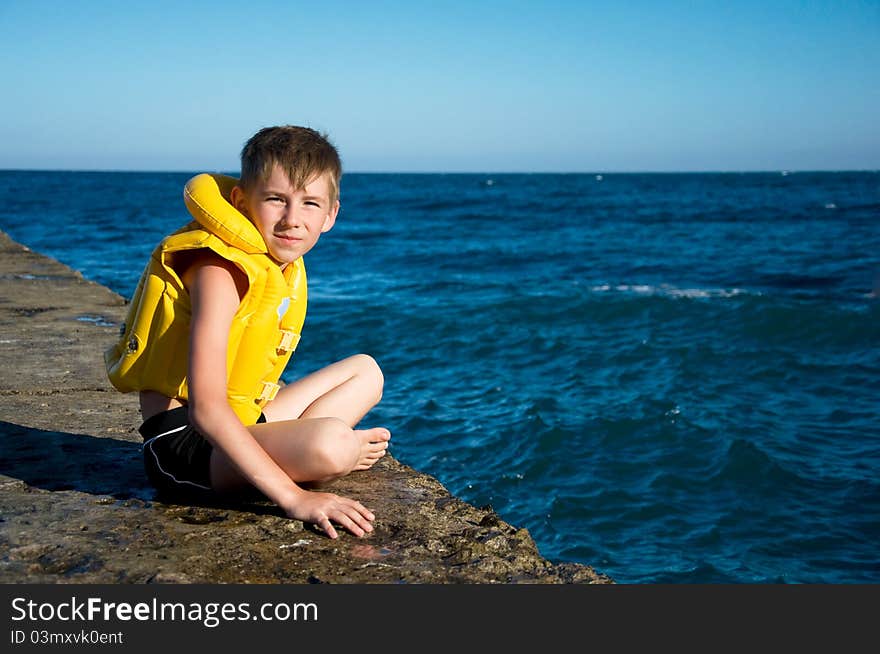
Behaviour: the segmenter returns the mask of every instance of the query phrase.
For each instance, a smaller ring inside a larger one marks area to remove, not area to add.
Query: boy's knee
[[[357,363],[359,374],[369,381],[371,386],[374,390],[376,395],[375,401],[377,402],[381,399],[384,387],[384,376],[380,367],[376,360],[370,355],[361,353],[353,356]]]
[[[328,480],[348,474],[356,464],[358,451],[355,432],[343,421],[336,418],[321,418],[317,437],[314,441],[313,455],[322,470],[326,470]]]

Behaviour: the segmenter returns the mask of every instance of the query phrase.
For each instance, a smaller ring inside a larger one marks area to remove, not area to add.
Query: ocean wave
[[[682,288],[667,284],[654,285],[646,284],[619,284],[615,285],[605,284],[590,286],[591,293],[619,293],[633,295],[662,296],[678,298],[728,298],[742,295],[761,296],[760,292],[737,288]]]
[[[768,451],[745,439],[735,438],[729,446],[719,471],[708,480],[710,487],[739,489],[742,493],[752,492],[759,488],[786,489],[790,491],[803,486],[807,482],[804,478],[786,468]]]

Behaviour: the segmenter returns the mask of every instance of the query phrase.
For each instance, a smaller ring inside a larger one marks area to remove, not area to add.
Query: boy
[[[337,151],[324,136],[308,128],[287,126],[261,129],[241,150],[241,180],[215,175],[199,175],[188,182],[184,198],[195,220],[168,237],[156,248],[136,290],[120,341],[105,353],[109,379],[121,391],[140,391],[145,469],[156,488],[170,492],[203,491],[228,494],[254,487],[281,507],[289,517],[317,524],[332,538],[338,537],[333,522],[361,537],[372,530],[373,514],[357,501],[330,493],[304,490],[299,483],[324,481],[370,467],[385,454],[391,434],[384,428],[357,430],[353,428],[381,398],[384,377],[374,359],[356,354],[279,389],[277,381],[299,339],[306,306],[306,279],[302,258],[333,225],[340,207],[338,196],[341,165]]]

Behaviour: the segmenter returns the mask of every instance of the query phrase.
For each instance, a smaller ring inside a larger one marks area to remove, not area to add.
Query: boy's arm
[[[337,521],[358,536],[373,530],[368,519],[358,510],[356,502],[328,493],[311,492],[299,487],[257,442],[232,409],[227,400],[226,377],[228,335],[233,317],[239,305],[240,299],[234,275],[240,274],[233,264],[219,258],[205,257],[194,263],[184,275],[192,305],[189,371],[189,393],[190,419],[197,430],[230,459],[249,482],[282,508],[290,517],[318,524],[332,538],[338,536],[330,521]]]

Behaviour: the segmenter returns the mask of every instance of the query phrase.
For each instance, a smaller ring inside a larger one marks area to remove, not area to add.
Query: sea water
[[[880,172],[777,172],[737,174],[347,174],[342,181],[342,208],[336,225],[306,257],[311,298],[302,342],[284,376],[289,380],[357,351],[374,355],[386,374],[385,398],[362,423],[391,428],[395,458],[440,479],[453,493],[478,506],[491,505],[506,521],[529,530],[545,558],[588,564],[623,583],[766,582],[841,583],[880,581]],[[128,297],[151,251],[162,236],[187,221],[181,190],[190,174],[0,171],[0,228],[33,249],[48,254]]]

